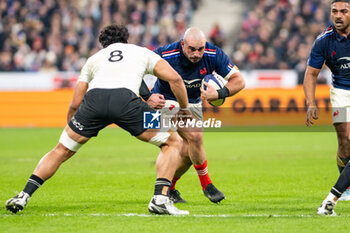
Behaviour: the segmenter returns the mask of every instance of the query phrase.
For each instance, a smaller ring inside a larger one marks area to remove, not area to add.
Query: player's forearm
[[[316,82],[315,82],[310,78],[306,78],[305,76],[303,87],[307,105],[310,106],[310,105],[313,106],[315,105],[315,94]]]
[[[305,73],[303,87],[307,105],[310,106],[314,106],[316,105],[315,101],[315,97],[316,81],[319,71],[311,67],[308,67]]]
[[[180,108],[187,108],[188,106],[188,100],[186,88],[184,84],[182,78],[181,80],[180,75],[177,79],[170,81],[169,80],[170,87],[176,98],[180,106]]]

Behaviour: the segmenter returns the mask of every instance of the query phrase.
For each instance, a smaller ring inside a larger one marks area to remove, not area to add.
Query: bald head
[[[204,33],[199,29],[194,27],[190,27],[192,28],[187,29],[184,35],[184,38],[181,42],[182,47],[185,57],[193,63],[196,63],[200,61],[203,56],[206,42],[206,38]]]
[[[192,28],[188,28],[185,32],[184,36],[184,40],[206,40],[205,34],[198,28],[194,27],[190,27]]]

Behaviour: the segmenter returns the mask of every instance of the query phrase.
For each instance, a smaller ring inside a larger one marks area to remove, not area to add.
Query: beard
[[[198,63],[201,59],[201,57],[191,57],[190,60],[192,63]]]

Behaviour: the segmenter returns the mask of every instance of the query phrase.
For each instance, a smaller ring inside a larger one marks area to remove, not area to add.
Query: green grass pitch
[[[22,190],[27,180],[40,158],[56,144],[62,129],[34,129],[0,129],[0,232],[75,232],[225,232],[347,232],[346,223],[350,216],[350,202],[339,202],[336,208],[337,217],[316,216],[316,210],[338,177],[338,173],[335,162],[336,144],[336,137],[334,132],[211,132],[205,133],[204,142],[208,157],[209,173],[214,183],[226,196],[226,200],[218,205],[211,203],[204,197],[195,171],[192,167],[178,183],[177,187],[188,204],[177,204],[177,208],[189,210],[191,215],[182,217],[149,215],[147,208],[148,203],[153,193],[155,174],[154,164],[159,150],[154,146],[138,141],[127,133],[117,128],[108,128],[100,132],[99,136],[91,140],[75,155],[59,169],[55,176],[45,183],[33,196],[25,210],[15,215],[5,210],[4,203],[18,191]]]

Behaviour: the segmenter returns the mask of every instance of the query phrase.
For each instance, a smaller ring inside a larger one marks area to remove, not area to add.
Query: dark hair
[[[127,42],[129,35],[128,29],[125,26],[121,25],[111,25],[104,27],[101,31],[99,37],[99,41],[104,48],[110,45],[111,44],[120,42],[123,43],[127,43]]]
[[[335,3],[336,2],[342,2],[349,3],[350,5],[350,0],[332,0],[331,4]]]

